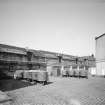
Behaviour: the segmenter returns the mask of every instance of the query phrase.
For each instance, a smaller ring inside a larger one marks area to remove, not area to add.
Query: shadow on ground
[[[0,80],[0,90],[3,91],[9,91],[21,88],[33,85],[29,82],[25,82],[20,80],[8,79],[2,79],[4,80]]]
[[[4,80],[0,80],[0,90],[3,91],[9,91],[21,88],[28,87],[26,86],[38,85],[36,84],[32,84],[31,82],[27,82],[22,80],[8,79],[2,79]],[[48,82],[46,85],[52,84],[54,82]]]

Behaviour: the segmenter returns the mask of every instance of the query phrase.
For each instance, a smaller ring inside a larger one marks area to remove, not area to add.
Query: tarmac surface
[[[7,91],[6,92],[11,98],[12,96],[13,102],[12,100],[11,105],[105,105],[105,78],[97,77],[89,77],[89,79],[81,78],[82,79],[70,77],[50,77],[50,82],[53,82],[49,84],[44,86],[40,84],[29,86],[28,86],[21,88],[13,90]]]

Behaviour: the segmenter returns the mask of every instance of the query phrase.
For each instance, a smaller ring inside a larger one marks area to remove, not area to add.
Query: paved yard
[[[94,77],[94,78],[92,77],[88,79],[68,78],[64,78],[58,77],[60,78],[50,78],[50,81],[54,82],[48,85],[44,86],[38,84],[38,85],[29,86],[22,88],[10,91],[7,91],[7,92],[13,99],[13,103],[12,101],[11,105],[105,105],[105,78]]]

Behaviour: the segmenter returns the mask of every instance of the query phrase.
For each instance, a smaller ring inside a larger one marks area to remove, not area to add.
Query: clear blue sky
[[[21,47],[27,47],[39,50],[44,50],[56,52],[67,53],[65,54],[75,55],[79,56],[90,55],[95,52],[95,36],[98,36],[104,33],[105,33],[105,4],[104,0],[0,0],[0,43],[18,46]]]

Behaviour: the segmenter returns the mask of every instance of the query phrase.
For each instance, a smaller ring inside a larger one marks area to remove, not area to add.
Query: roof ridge
[[[95,37],[95,40],[105,35],[105,33],[97,37]]]

